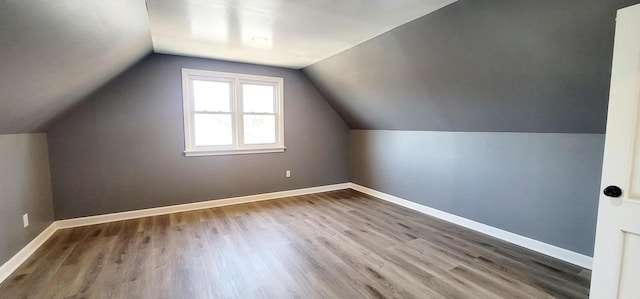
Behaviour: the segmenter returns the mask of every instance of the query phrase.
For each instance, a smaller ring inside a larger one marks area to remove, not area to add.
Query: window
[[[189,69],[182,69],[185,142],[185,156],[192,156],[280,152],[284,151],[283,128],[283,78],[206,71]]]

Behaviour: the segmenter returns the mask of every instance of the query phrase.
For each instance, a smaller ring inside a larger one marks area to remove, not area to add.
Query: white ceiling
[[[221,59],[294,68],[301,68],[338,53],[401,25],[455,2],[457,0],[179,0],[147,0],[148,13],[153,45],[155,52]],[[253,41],[254,37],[266,37],[268,41],[260,43]]]

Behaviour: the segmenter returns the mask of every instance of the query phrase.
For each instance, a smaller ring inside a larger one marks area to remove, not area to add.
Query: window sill
[[[217,151],[209,150],[192,150],[184,151],[185,156],[188,157],[209,156],[226,155],[251,154],[271,153],[284,152],[286,149],[286,147],[276,147],[274,148],[252,149],[230,150],[221,150]]]

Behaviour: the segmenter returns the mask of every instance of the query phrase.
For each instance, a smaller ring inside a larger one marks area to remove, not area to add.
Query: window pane
[[[244,144],[263,144],[274,143],[276,142],[276,138],[275,115],[244,115]]]
[[[194,101],[195,111],[222,112],[230,112],[230,92],[231,84],[226,82],[218,82],[194,80],[193,83]]]
[[[274,86],[260,85],[242,84],[243,107],[243,112],[266,113],[275,113],[274,109]]]
[[[195,128],[195,146],[232,145],[232,128],[231,115],[219,114],[194,114]]]

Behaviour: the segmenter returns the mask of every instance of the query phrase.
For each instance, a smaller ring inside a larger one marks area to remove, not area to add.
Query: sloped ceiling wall
[[[304,69],[303,70],[353,129],[425,130],[429,131],[548,132],[603,133],[605,128],[616,10],[639,2],[618,0],[524,1],[461,0],[456,3]]]
[[[506,1],[462,0],[456,3],[304,69],[309,77],[353,129],[375,129],[467,131],[558,132],[604,133],[616,9],[640,2],[636,0]],[[79,1],[9,0],[0,2],[0,134],[46,131],[47,123],[153,50],[144,0]]]
[[[70,0],[6,0],[0,2],[0,134],[23,133],[43,131],[46,124],[62,112],[74,105],[82,98],[152,51],[152,46],[144,0],[86,0],[82,1]]]

